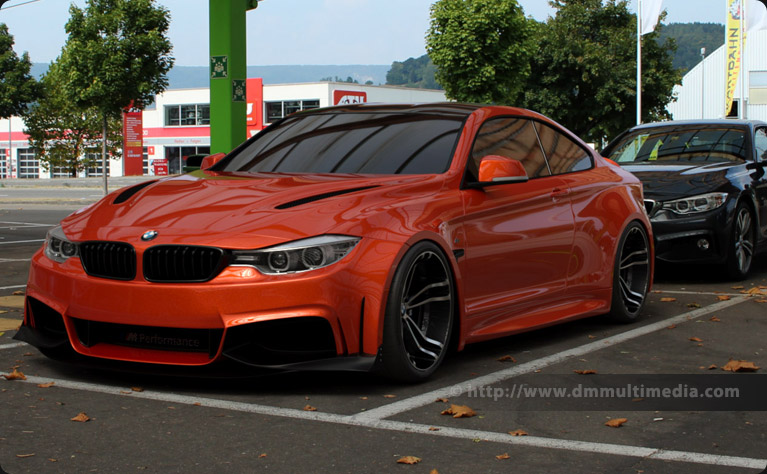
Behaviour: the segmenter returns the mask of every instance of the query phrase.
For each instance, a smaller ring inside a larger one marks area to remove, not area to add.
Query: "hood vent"
[[[342,190],[320,194],[292,201],[277,206],[274,208],[280,210],[295,207],[324,199],[342,195],[356,192],[378,187],[378,185],[370,185],[372,186],[367,186]]]
[[[156,180],[151,180],[134,186],[127,189],[118,195],[112,204],[119,204],[125,202],[141,190],[150,185],[158,181]]]

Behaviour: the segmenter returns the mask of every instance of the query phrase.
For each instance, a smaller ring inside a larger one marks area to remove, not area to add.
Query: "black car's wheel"
[[[435,371],[445,357],[448,347],[454,315],[455,299],[452,274],[448,263],[441,250],[433,243],[424,241],[413,246],[405,255],[396,270],[388,296],[384,326],[383,345],[378,367],[386,376],[401,381],[413,382],[426,379]]]
[[[731,239],[728,245],[728,252],[726,264],[726,269],[730,278],[737,280],[745,279],[750,270],[753,258],[755,247],[755,229],[753,216],[748,206],[741,202],[737,207],[734,220]]]
[[[648,236],[644,228],[639,222],[632,222],[624,231],[618,245],[614,265],[612,303],[610,315],[613,320],[620,322],[631,322],[637,319],[644,303],[649,287],[651,267]]]

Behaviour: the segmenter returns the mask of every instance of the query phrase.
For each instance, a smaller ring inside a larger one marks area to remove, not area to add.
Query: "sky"
[[[330,65],[366,64],[387,65],[425,54],[425,34],[428,29],[431,0],[263,0],[257,9],[247,13],[247,65]],[[67,37],[64,28],[69,16],[69,5],[73,3],[82,8],[86,5],[86,0],[9,0],[0,12],[0,22],[6,24],[15,39],[16,53],[28,52],[33,63],[49,63],[58,57]],[[181,66],[208,66],[208,0],[157,0],[159,4],[170,10],[171,20],[169,35],[174,47],[175,64]],[[724,22],[725,0],[663,0],[663,8],[669,13],[666,22]],[[554,12],[546,0],[517,0],[527,15],[542,21]],[[629,8],[634,12],[637,0],[629,0]]]

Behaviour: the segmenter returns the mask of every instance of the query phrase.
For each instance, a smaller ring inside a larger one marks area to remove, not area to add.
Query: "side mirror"
[[[746,166],[746,169],[751,170],[757,170],[767,168],[767,161],[762,161],[758,162],[748,162]]]
[[[481,159],[479,167],[479,184],[483,186],[495,184],[501,184],[517,182],[527,182],[529,178],[524,167],[520,161],[511,159],[497,155],[488,155]]]
[[[209,155],[203,158],[200,168],[202,170],[207,170],[214,166],[217,163],[223,159],[227,155],[224,153],[216,153],[218,154]]]

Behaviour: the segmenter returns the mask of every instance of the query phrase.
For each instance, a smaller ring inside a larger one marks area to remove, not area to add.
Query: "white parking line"
[[[10,286],[0,287],[0,290],[4,290],[17,289],[26,288],[26,285],[12,285],[14,286]]]
[[[353,426],[470,440],[478,439],[512,445],[634,457],[710,465],[762,469],[767,463],[767,459],[751,458],[659,449],[637,446],[567,440],[532,436],[516,437],[511,434],[446,427],[440,427],[436,432],[431,425],[376,419],[363,419],[352,416],[275,407],[270,406],[184,395],[151,391],[133,392],[129,388],[32,376],[28,376],[24,382],[32,384],[40,384],[53,382],[56,387],[181,404],[228,410],[263,415],[284,417],[303,420],[320,421]]]
[[[0,350],[10,349],[27,345],[27,343],[23,342],[15,342],[17,343],[12,343],[0,345]]]
[[[31,261],[31,258],[21,259],[14,259],[4,258],[0,258],[0,263],[15,262],[27,262]]]
[[[370,420],[383,419],[433,403],[438,398],[456,397],[473,389],[488,385],[492,385],[516,376],[529,373],[566,360],[593,352],[664,329],[673,324],[679,324],[689,320],[693,320],[722,309],[745,301],[749,298],[741,295],[729,300],[720,302],[667,319],[630,330],[607,338],[583,345],[513,367],[475,378],[462,383],[442,388],[353,415],[358,420]]]
[[[7,224],[16,226],[33,227],[53,227],[56,225],[54,224],[50,224],[34,223],[26,222],[4,221],[0,221],[0,224]],[[6,227],[0,227],[0,229],[4,228]]]

